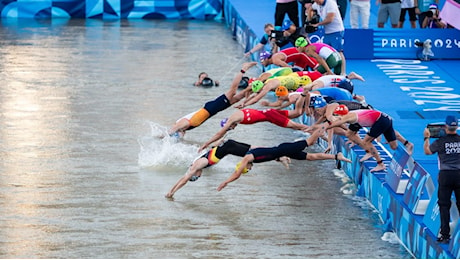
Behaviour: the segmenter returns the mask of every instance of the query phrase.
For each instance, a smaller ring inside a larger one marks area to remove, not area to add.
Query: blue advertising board
[[[344,53],[346,58],[353,59],[367,59],[386,58],[409,59],[418,59],[417,55],[421,48],[414,43],[418,42],[423,42],[427,40],[431,40],[431,50],[433,53],[433,59],[460,59],[460,31],[456,29],[366,29],[346,29],[344,43]]]

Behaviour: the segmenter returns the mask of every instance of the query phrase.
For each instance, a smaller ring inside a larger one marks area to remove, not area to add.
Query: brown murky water
[[[343,182],[332,171],[334,163],[329,161],[315,162],[295,161],[289,172],[275,162],[256,165],[252,171],[219,193],[215,189],[232,171],[238,158],[229,156],[216,166],[205,170],[199,181],[187,185],[176,194],[174,202],[162,197],[182,174],[196,155],[196,148],[219,128],[220,120],[231,113],[231,109],[217,115],[187,134],[183,143],[168,142],[152,137],[162,128],[169,126],[178,118],[201,107],[203,103],[223,93],[240,66],[243,51],[232,38],[228,29],[221,23],[197,21],[120,21],[106,22],[95,20],[16,21],[2,20],[0,37],[0,258],[410,258],[401,246],[382,241],[379,219],[363,200],[340,192]],[[302,136],[289,130],[263,123],[236,128],[231,138],[257,145],[276,145]],[[200,71],[207,71],[213,78],[221,81],[221,87],[206,89],[191,87]],[[252,69],[248,74],[254,76],[261,71]]]

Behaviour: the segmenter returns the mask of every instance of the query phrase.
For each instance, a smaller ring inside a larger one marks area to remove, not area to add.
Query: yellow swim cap
[[[299,84],[304,86],[310,84],[312,82],[310,77],[305,75],[303,76],[301,76],[299,82]]]
[[[279,97],[286,96],[289,94],[287,88],[284,86],[278,86],[275,90],[275,95]]]
[[[241,164],[241,162],[238,162],[235,168],[236,171],[240,168]],[[244,168],[242,172],[242,174],[246,174],[249,170],[250,169]]]

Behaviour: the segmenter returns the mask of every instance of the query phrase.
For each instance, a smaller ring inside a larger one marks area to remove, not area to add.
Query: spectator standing
[[[290,20],[288,19],[283,22],[283,24],[281,28],[283,31],[283,36],[281,39],[277,39],[275,42],[276,44],[279,48],[279,50],[283,50],[292,47],[294,47],[295,41],[300,37],[308,38],[308,33],[306,33],[303,27],[298,27]]]
[[[426,127],[424,131],[424,153],[428,155],[436,153],[438,154],[439,175],[438,176],[438,202],[440,214],[440,237],[436,240],[441,243],[449,243],[450,237],[450,225],[449,227],[450,217],[451,199],[452,193],[455,193],[457,209],[460,209],[460,137],[457,133],[458,123],[458,119],[454,116],[446,116],[446,135],[441,137],[430,144],[430,132]]]
[[[310,10],[310,16],[312,16],[313,10],[316,10],[321,19],[319,23],[312,25],[315,26],[324,26],[324,37],[323,42],[339,52],[342,62],[342,67],[341,71],[345,73],[345,58],[343,54],[343,49],[344,25],[340,12],[336,2],[332,0],[314,0],[314,4]]]
[[[290,20],[293,21],[296,26],[299,27],[299,9],[298,5],[297,0],[276,0],[275,15],[275,26],[282,26],[286,13],[287,14]]]
[[[437,4],[439,4],[439,0],[435,0],[433,3],[433,0],[417,0],[416,9],[415,9],[417,16],[418,14],[418,19],[420,28],[424,28],[422,26],[422,24],[427,13],[425,12],[429,11],[429,7],[432,3]]]
[[[408,13],[411,26],[411,28],[416,28],[416,22],[417,18],[415,10],[415,8],[417,5],[417,0],[402,0],[401,3],[401,9],[398,27],[403,29],[403,25],[405,20],[406,12]]]
[[[385,23],[389,20],[387,19],[390,18],[390,20],[392,28],[398,28],[400,13],[401,15],[401,4],[400,0],[377,0],[375,4],[380,4],[378,11],[378,28],[384,28]]]
[[[369,27],[370,11],[370,0],[350,0],[350,20],[351,26],[354,30],[359,28],[359,17],[361,20],[361,25],[362,29],[368,29]]]
[[[345,19],[347,9],[348,5],[348,0],[338,0],[336,1],[339,9],[342,21]]]

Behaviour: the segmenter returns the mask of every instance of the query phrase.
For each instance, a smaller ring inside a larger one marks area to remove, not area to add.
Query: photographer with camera
[[[438,152],[438,163],[439,167],[438,182],[438,203],[440,214],[440,232],[441,236],[436,240],[441,243],[449,243],[450,237],[450,228],[449,224],[450,220],[450,212],[452,191],[455,194],[457,207],[460,211],[460,137],[457,133],[458,123],[458,119],[454,116],[450,115],[446,117],[445,126],[445,135],[443,136],[439,135],[440,131],[433,131],[433,129],[430,124],[424,131],[424,152],[427,156]],[[429,141],[430,138],[438,138],[431,145]],[[436,132],[438,135],[432,135]]]
[[[439,16],[439,12],[437,4],[430,4],[429,9],[426,13],[425,11],[425,17],[422,23],[422,28],[442,28],[442,29],[446,28],[446,23],[442,22],[440,17]]]
[[[269,23],[268,23],[264,25],[264,30],[265,34],[263,35],[258,44],[254,46],[254,47],[244,54],[245,57],[249,57],[252,54],[256,52],[265,47],[266,44],[270,44],[272,52],[277,50],[274,50],[275,47],[276,49],[275,42],[275,38],[272,38],[271,34],[274,30],[275,28],[273,24]]]
[[[300,37],[304,37],[308,38],[308,35],[302,27],[297,27],[292,21],[287,19],[283,23],[282,28],[281,26],[282,31],[282,35],[278,32],[279,36],[276,39],[276,44],[280,49],[281,50],[294,46],[296,40]]]

